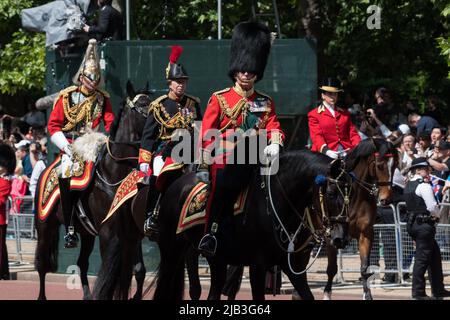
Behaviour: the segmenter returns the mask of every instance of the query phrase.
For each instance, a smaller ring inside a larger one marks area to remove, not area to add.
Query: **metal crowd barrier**
[[[34,250],[28,251],[23,248],[23,243],[32,242],[37,238],[35,227],[33,209],[33,196],[24,196],[22,197],[15,197],[13,200],[10,196],[8,199],[6,208],[8,221],[7,232],[7,239],[15,239],[16,249],[16,264],[24,264],[23,255],[34,255]]]
[[[408,273],[412,275],[412,271],[414,260],[415,247],[413,241],[406,230],[406,216],[401,216],[402,208],[406,209],[406,202],[400,202],[396,206],[390,205],[393,212],[394,224],[374,224],[374,240],[371,251],[370,262],[369,264],[371,269],[378,277],[382,274],[396,274],[395,284],[404,284],[408,283],[403,279],[403,274]],[[349,245],[344,249],[338,251],[338,273],[336,277],[338,283],[342,284],[346,283],[344,276],[345,273],[360,273],[360,262],[358,248],[358,241],[353,238]],[[436,234],[436,240],[440,246],[443,270],[444,275],[450,275],[450,224],[440,224],[437,225]],[[450,203],[441,203],[440,206],[450,206]],[[319,272],[327,269],[326,268],[314,269]]]

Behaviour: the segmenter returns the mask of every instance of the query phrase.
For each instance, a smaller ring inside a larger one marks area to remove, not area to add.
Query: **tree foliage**
[[[0,31],[2,35],[0,39],[0,93],[8,95],[23,94],[21,95],[39,94],[43,94],[45,67],[45,35],[40,33],[30,33],[20,29],[21,24],[19,15],[21,10],[42,4],[46,2],[42,0],[0,0]]]
[[[372,94],[376,86],[383,85],[392,88],[398,97],[424,101],[428,94],[437,94],[449,101],[450,39],[448,25],[450,6],[447,0],[332,0],[328,1],[310,0],[277,0],[280,17],[280,26],[283,37],[291,38],[307,36],[317,38],[319,78],[330,75],[337,76],[346,83],[347,87]],[[43,4],[46,0],[0,0],[0,32],[4,35],[0,40],[0,89],[2,93],[15,94],[31,91],[42,92],[44,75],[44,40],[42,34],[28,34],[20,29],[19,13],[21,9]],[[188,2],[179,0],[131,0],[132,39],[150,40],[171,39],[217,39],[217,1],[203,0],[192,0]],[[249,1],[245,0],[222,1],[222,37],[230,38],[234,24],[252,17],[252,3],[256,3],[256,13],[272,13],[272,0]],[[381,29],[368,29],[366,22],[370,15],[366,9],[371,5],[378,5],[381,9]],[[259,16],[261,20],[267,21],[271,30],[277,31],[274,16]]]

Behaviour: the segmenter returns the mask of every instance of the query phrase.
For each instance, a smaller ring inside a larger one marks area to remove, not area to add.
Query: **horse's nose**
[[[344,239],[342,238],[337,237],[337,238],[332,239],[331,242],[333,246],[334,246],[338,249],[340,249],[344,248]]]

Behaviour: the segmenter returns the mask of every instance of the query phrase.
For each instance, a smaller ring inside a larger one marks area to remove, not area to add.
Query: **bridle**
[[[126,106],[133,110],[135,110],[147,119],[148,115],[149,106],[145,107],[141,106],[136,106],[136,102],[142,97],[148,97],[148,94],[140,93],[142,94],[138,94],[132,99],[131,100],[128,96],[126,99]]]

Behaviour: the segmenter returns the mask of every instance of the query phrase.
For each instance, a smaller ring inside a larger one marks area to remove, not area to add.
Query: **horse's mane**
[[[347,156],[345,159],[346,167],[349,170],[353,170],[358,164],[361,159],[369,157],[375,153],[379,153],[382,158],[387,154],[392,153],[393,155],[396,151],[392,143],[380,138],[372,138],[370,139],[362,140]]]
[[[122,105],[119,110],[110,129],[110,136],[111,140],[115,140],[115,138],[120,122],[120,120],[122,116],[123,110],[125,106],[125,102],[123,102]]]
[[[294,150],[282,153],[280,157],[280,166],[287,167],[290,169],[283,172],[287,175],[296,176],[307,176],[311,175],[315,176],[318,174],[327,174],[330,168],[330,164],[332,159],[322,154],[314,152],[307,150]],[[281,171],[280,174],[284,174]]]
[[[120,122],[121,118],[123,114],[124,108],[126,107],[127,101],[126,99],[122,101],[121,106],[110,129],[110,134],[111,140],[115,140],[115,138]],[[149,90],[143,89],[136,91],[136,95],[140,94],[144,94],[149,96],[152,94]]]

